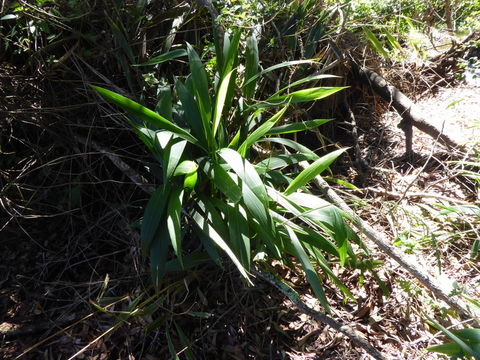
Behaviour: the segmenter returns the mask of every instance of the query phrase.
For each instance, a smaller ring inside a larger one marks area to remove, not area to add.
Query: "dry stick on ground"
[[[412,153],[412,125],[421,131],[436,139],[441,143],[450,148],[458,148],[459,144],[447,135],[443,133],[432,124],[428,122],[418,109],[413,102],[398,89],[389,83],[382,77],[373,71],[360,66],[353,61],[351,61],[352,67],[359,77],[361,81],[371,86],[374,91],[393,106],[403,119],[399,126],[405,132],[406,140],[406,154]]]
[[[299,298],[297,294],[293,292],[286,286],[272,275],[264,272],[256,268],[252,273],[275,287],[294,304],[297,309],[319,322],[320,322],[345,335],[353,341],[358,346],[362,348],[375,359],[379,359],[380,360],[385,359],[383,355],[369,343],[362,339],[360,334],[350,327],[342,324],[323,313],[315,310],[309,307]]]
[[[395,249],[383,240],[386,236],[378,232],[360,218],[336,193],[321,176],[317,176],[314,180],[316,184],[330,202],[336,205],[342,210],[350,216],[355,227],[364,234],[372,241],[386,254],[393,259],[402,267],[418,280],[437,297],[442,300],[456,311],[463,319],[471,319],[476,323],[480,315],[472,308],[470,308],[459,299],[455,299],[449,296],[438,286],[434,282],[428,274],[424,273]],[[300,162],[300,166],[304,169],[310,165],[306,162]],[[476,317],[473,320],[472,316]]]

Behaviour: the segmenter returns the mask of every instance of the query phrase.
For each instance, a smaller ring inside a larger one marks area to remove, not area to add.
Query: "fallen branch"
[[[459,144],[432,124],[428,122],[412,101],[394,86],[389,83],[382,77],[374,71],[364,68],[351,61],[352,67],[359,77],[361,81],[368,85],[397,111],[402,118],[400,126],[405,133],[406,139],[406,153],[412,153],[412,125],[421,131],[427,134],[449,148],[458,148]]]
[[[352,340],[352,342],[366,351],[371,356],[375,359],[381,360],[385,358],[377,349],[363,339],[360,334],[350,327],[342,324],[323,313],[315,310],[306,305],[295,292],[294,292],[284,284],[272,275],[264,272],[258,269],[253,269],[252,273],[277,288],[283,295],[287,297],[298,310],[309,316],[317,321],[322,323],[343,334]]]
[[[407,259],[393,247],[383,240],[386,236],[378,232],[360,218],[336,193],[321,176],[316,176],[314,180],[316,184],[330,202],[333,203],[350,216],[353,224],[357,229],[365,235],[381,249],[386,254],[394,260],[403,268],[407,271],[419,281],[437,297],[441,299],[459,314],[464,320],[473,319],[476,323],[479,315],[474,309],[465,304],[459,299],[455,299],[449,296],[438,286],[434,282],[428,274],[418,270],[416,266]],[[310,165],[306,162],[300,162],[300,166],[305,169]]]

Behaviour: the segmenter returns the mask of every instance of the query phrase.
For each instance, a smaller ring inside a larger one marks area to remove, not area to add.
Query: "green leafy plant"
[[[339,261],[342,265],[357,258],[349,241],[363,245],[344,220],[345,214],[333,205],[310,193],[306,187],[309,181],[328,168],[345,149],[336,150],[321,157],[295,141],[279,136],[317,127],[329,120],[312,120],[299,123],[280,122],[286,117],[288,107],[294,104],[321,99],[343,89],[318,87],[296,90],[295,87],[317,77],[308,78],[293,83],[262,101],[254,99],[257,84],[263,75],[278,68],[314,62],[309,60],[282,63],[260,71],[256,38],[252,36],[246,40],[244,63],[240,64],[240,31],[225,35],[222,48],[216,39],[216,72],[214,81],[210,81],[202,61],[192,46],[187,44],[185,50],[160,56],[156,59],[162,62],[187,54],[190,73],[185,79],[176,78],[173,93],[168,86],[163,93],[155,112],[130,99],[103,88],[92,86],[103,98],[125,110],[136,133],[161,165],[161,183],[146,206],[141,227],[141,247],[144,254],[149,254],[153,281],[157,289],[161,288],[163,275],[170,269],[188,269],[210,258],[221,267],[224,253],[235,265],[246,282],[250,282],[249,270],[254,259],[277,259],[294,267],[294,258],[300,263],[314,292],[325,309],[330,311],[322,284],[322,280],[312,263],[312,259],[341,290],[345,296],[352,298],[351,294],[330,269],[330,261]],[[305,170],[298,172],[296,165],[301,161],[312,162]],[[176,256],[168,262],[170,246]]]
[[[433,326],[441,331],[452,341],[437,345],[427,348],[428,351],[441,353],[450,356],[450,359],[458,359],[462,358],[469,359],[480,359],[480,329],[470,328],[455,330],[449,330],[430,318],[429,319],[429,323]]]

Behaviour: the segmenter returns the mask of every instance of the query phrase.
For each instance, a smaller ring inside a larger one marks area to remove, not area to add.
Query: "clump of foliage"
[[[299,261],[312,288],[325,309],[329,308],[320,277],[312,264],[312,258],[348,297],[352,295],[330,269],[330,261],[338,261],[343,265],[348,260],[355,262],[356,256],[350,241],[363,245],[344,220],[344,214],[336,207],[309,192],[305,185],[324,170],[345,150],[338,150],[321,157],[293,140],[280,136],[314,128],[328,121],[322,119],[296,123],[282,122],[290,105],[324,98],[343,89],[321,87],[293,90],[297,86],[326,75],[304,78],[288,85],[262,101],[255,99],[256,84],[261,76],[278,68],[312,62],[308,61],[288,62],[260,71],[256,37],[251,36],[246,40],[244,62],[239,55],[241,31],[224,36],[223,47],[216,41],[215,77],[210,80],[201,59],[191,45],[187,44],[185,49],[176,49],[157,58],[154,62],[159,63],[187,55],[190,73],[185,79],[176,78],[173,93],[170,86],[165,87],[155,112],[125,97],[100,87],[93,88],[107,100],[127,111],[134,130],[158,161],[161,183],[146,206],[141,228],[141,246],[144,254],[149,254],[153,281],[158,290],[162,285],[162,277],[168,268],[187,269],[209,259],[221,266],[224,253],[235,265],[246,281],[250,281],[249,272],[253,261],[263,259],[277,259],[288,265],[295,259]],[[307,168],[298,173],[295,165],[302,161],[312,161]],[[170,245],[176,257],[168,263]]]

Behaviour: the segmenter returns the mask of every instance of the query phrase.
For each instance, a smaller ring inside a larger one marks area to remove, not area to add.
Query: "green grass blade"
[[[223,111],[224,106],[227,95],[230,85],[230,81],[233,71],[229,71],[221,81],[217,94],[213,120],[213,138],[216,135]]]
[[[286,196],[287,195],[291,194],[306,184],[330,166],[342,153],[346,151],[346,148],[334,151],[324,156],[317,160],[307,168],[302,171],[290,184],[285,191]]]
[[[193,144],[198,144],[198,140],[190,134],[190,133],[179,127],[163,117],[145,107],[123,96],[103,88],[91,85],[92,88],[97,92],[106,100],[116,105],[126,111],[130,114],[148,123],[161,129],[167,130],[192,143]]]
[[[173,50],[151,59],[146,62],[139,64],[135,64],[132,66],[148,66],[160,64],[177,58],[187,56],[187,51],[184,49],[176,49],[178,50]]]
[[[312,288],[320,303],[329,314],[331,311],[326,298],[325,293],[317,274],[310,261],[302,245],[298,239],[296,234],[290,226],[285,226],[294,249],[296,257],[298,258],[303,268],[308,281],[312,287]]]
[[[182,242],[181,221],[181,215],[183,196],[183,188],[178,188],[173,190],[170,196],[167,208],[167,227],[169,236],[175,253],[179,260],[180,265],[183,267],[182,250],[181,246]]]
[[[286,111],[288,106],[287,105],[274,115],[268,120],[261,125],[251,134],[247,138],[238,149],[238,151],[242,157],[245,157],[247,149],[251,147],[255,142],[263,136],[274,126],[277,121],[279,121]]]
[[[167,201],[169,193],[169,189],[165,185],[161,185],[154,193],[146,205],[142,222],[141,229],[141,249],[143,254],[147,254],[150,247],[155,234],[165,211],[167,205]]]
[[[292,133],[309,130],[315,128],[333,120],[334,119],[317,119],[313,120],[288,124],[272,128],[265,135],[276,135]]]
[[[259,62],[258,45],[256,37],[252,35],[247,38],[246,46],[245,59],[246,57],[245,66],[244,83],[243,87],[244,95],[247,100],[250,100],[253,96],[255,92],[256,83],[256,78],[253,77],[258,74]],[[247,80],[253,78],[255,79],[249,82]]]

